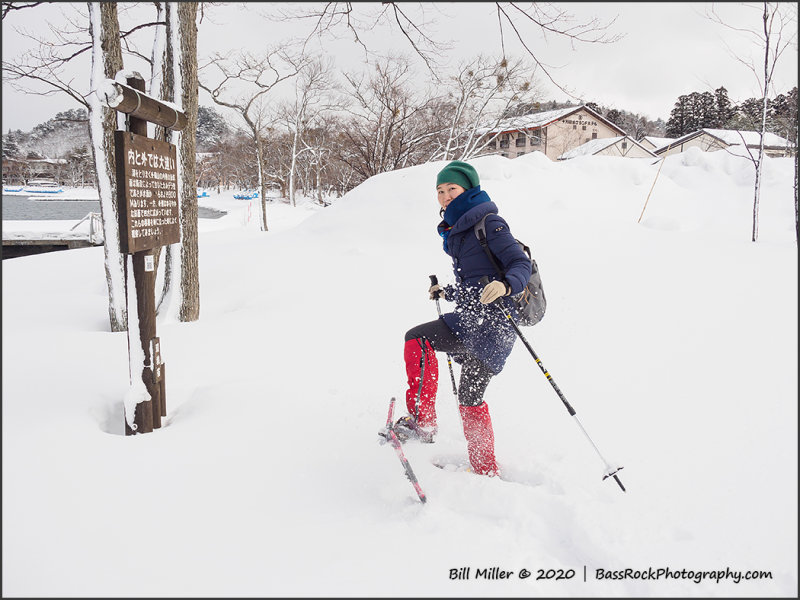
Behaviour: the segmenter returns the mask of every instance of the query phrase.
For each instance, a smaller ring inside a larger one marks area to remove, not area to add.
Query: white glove
[[[508,294],[510,290],[503,281],[493,281],[486,285],[482,292],[480,299],[480,302],[484,304],[488,304],[493,302],[499,298]]]
[[[432,300],[441,298],[445,298],[445,290],[438,284],[433,284],[429,289],[429,298]]]

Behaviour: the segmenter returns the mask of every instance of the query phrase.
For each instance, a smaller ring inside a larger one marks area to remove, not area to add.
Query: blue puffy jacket
[[[456,310],[442,316],[448,326],[473,354],[481,360],[495,375],[501,371],[516,339],[514,330],[496,306],[480,304],[479,300],[483,287],[478,282],[484,276],[496,281],[500,277],[489,259],[474,232],[474,226],[486,215],[485,230],[489,247],[505,273],[505,279],[511,287],[512,296],[523,290],[531,274],[531,262],[514,238],[505,220],[499,216],[497,207],[478,186],[463,193],[452,202],[445,214],[446,219],[454,208],[457,215],[459,206],[468,210],[459,215],[451,229],[446,220],[438,226],[440,234],[445,233],[444,251],[451,256],[456,283],[453,287],[447,286],[445,298],[456,302]],[[500,300],[516,316],[510,297],[504,297]]]

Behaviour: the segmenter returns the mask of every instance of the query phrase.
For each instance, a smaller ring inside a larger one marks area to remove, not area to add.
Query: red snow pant
[[[482,397],[493,374],[483,363],[468,352],[441,318],[413,328],[407,332],[405,339],[404,356],[409,387],[406,392],[406,403],[409,414],[415,415],[419,426],[436,429],[435,403],[438,378],[438,363],[434,350],[451,354],[462,365],[458,391],[459,408],[471,466],[476,473],[493,475],[498,471],[495,459],[493,430],[488,408]]]
[[[438,361],[431,344],[426,338],[415,338],[405,342],[404,355],[408,384],[406,392],[406,404],[409,414],[414,415],[419,426],[427,430],[435,431],[437,427],[435,405],[438,376]]]
[[[492,424],[487,404],[484,402],[477,406],[459,406],[464,433],[467,441],[468,454],[472,468],[476,473],[491,476],[498,474],[494,451],[494,440]]]

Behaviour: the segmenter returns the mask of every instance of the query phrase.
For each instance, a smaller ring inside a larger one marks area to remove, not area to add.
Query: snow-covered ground
[[[430,273],[446,284],[453,278],[436,229],[435,175],[445,163],[429,164],[375,176],[329,207],[270,205],[268,234],[248,222],[247,201],[208,199],[229,214],[200,222],[200,321],[158,323],[166,372],[168,414],[160,431],[124,437],[122,401],[129,387],[127,336],[109,331],[102,248],[89,248],[3,261],[3,596],[210,596],[797,597],[798,288],[791,159],[766,160],[758,243],[750,243],[753,167],[745,158],[692,151],[666,158],[641,222],[637,223],[659,167],[648,160],[588,156],[556,164],[537,153],[510,160],[492,156],[472,161],[515,235],[534,248],[548,298],[546,319],[524,333],[607,461],[621,465],[626,494],[603,476],[604,465],[520,342],[487,391],[500,465],[523,484],[436,469],[432,457],[466,452],[445,358],[440,357],[439,434],[435,445],[406,444],[404,449],[429,500],[421,505],[390,447],[377,444],[391,396],[404,397],[403,336],[407,328],[437,316],[427,293]],[[493,566],[513,575],[490,580]]]

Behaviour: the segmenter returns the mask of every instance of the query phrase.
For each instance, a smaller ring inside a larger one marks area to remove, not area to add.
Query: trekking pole
[[[612,477],[616,481],[623,492],[627,491],[616,474],[624,467],[612,467],[604,458],[597,447],[594,443],[577,417],[575,409],[571,406],[550,374],[545,368],[533,349],[527,341],[516,323],[510,313],[498,298],[493,303],[497,306],[512,325],[518,336],[528,350],[543,373],[554,389],[570,415],[573,417],[581,430],[598,455],[605,465],[606,469],[602,480]],[[485,276],[480,279],[480,284],[485,287],[489,282],[489,278]]]
[[[449,369],[451,380],[452,387],[454,396],[457,397],[457,388],[454,376],[450,353],[446,353],[447,361]],[[436,303],[437,311],[440,318],[442,317],[442,313],[440,307],[439,299],[437,296],[435,299]],[[430,275],[431,286],[438,284],[438,279],[436,275]]]

